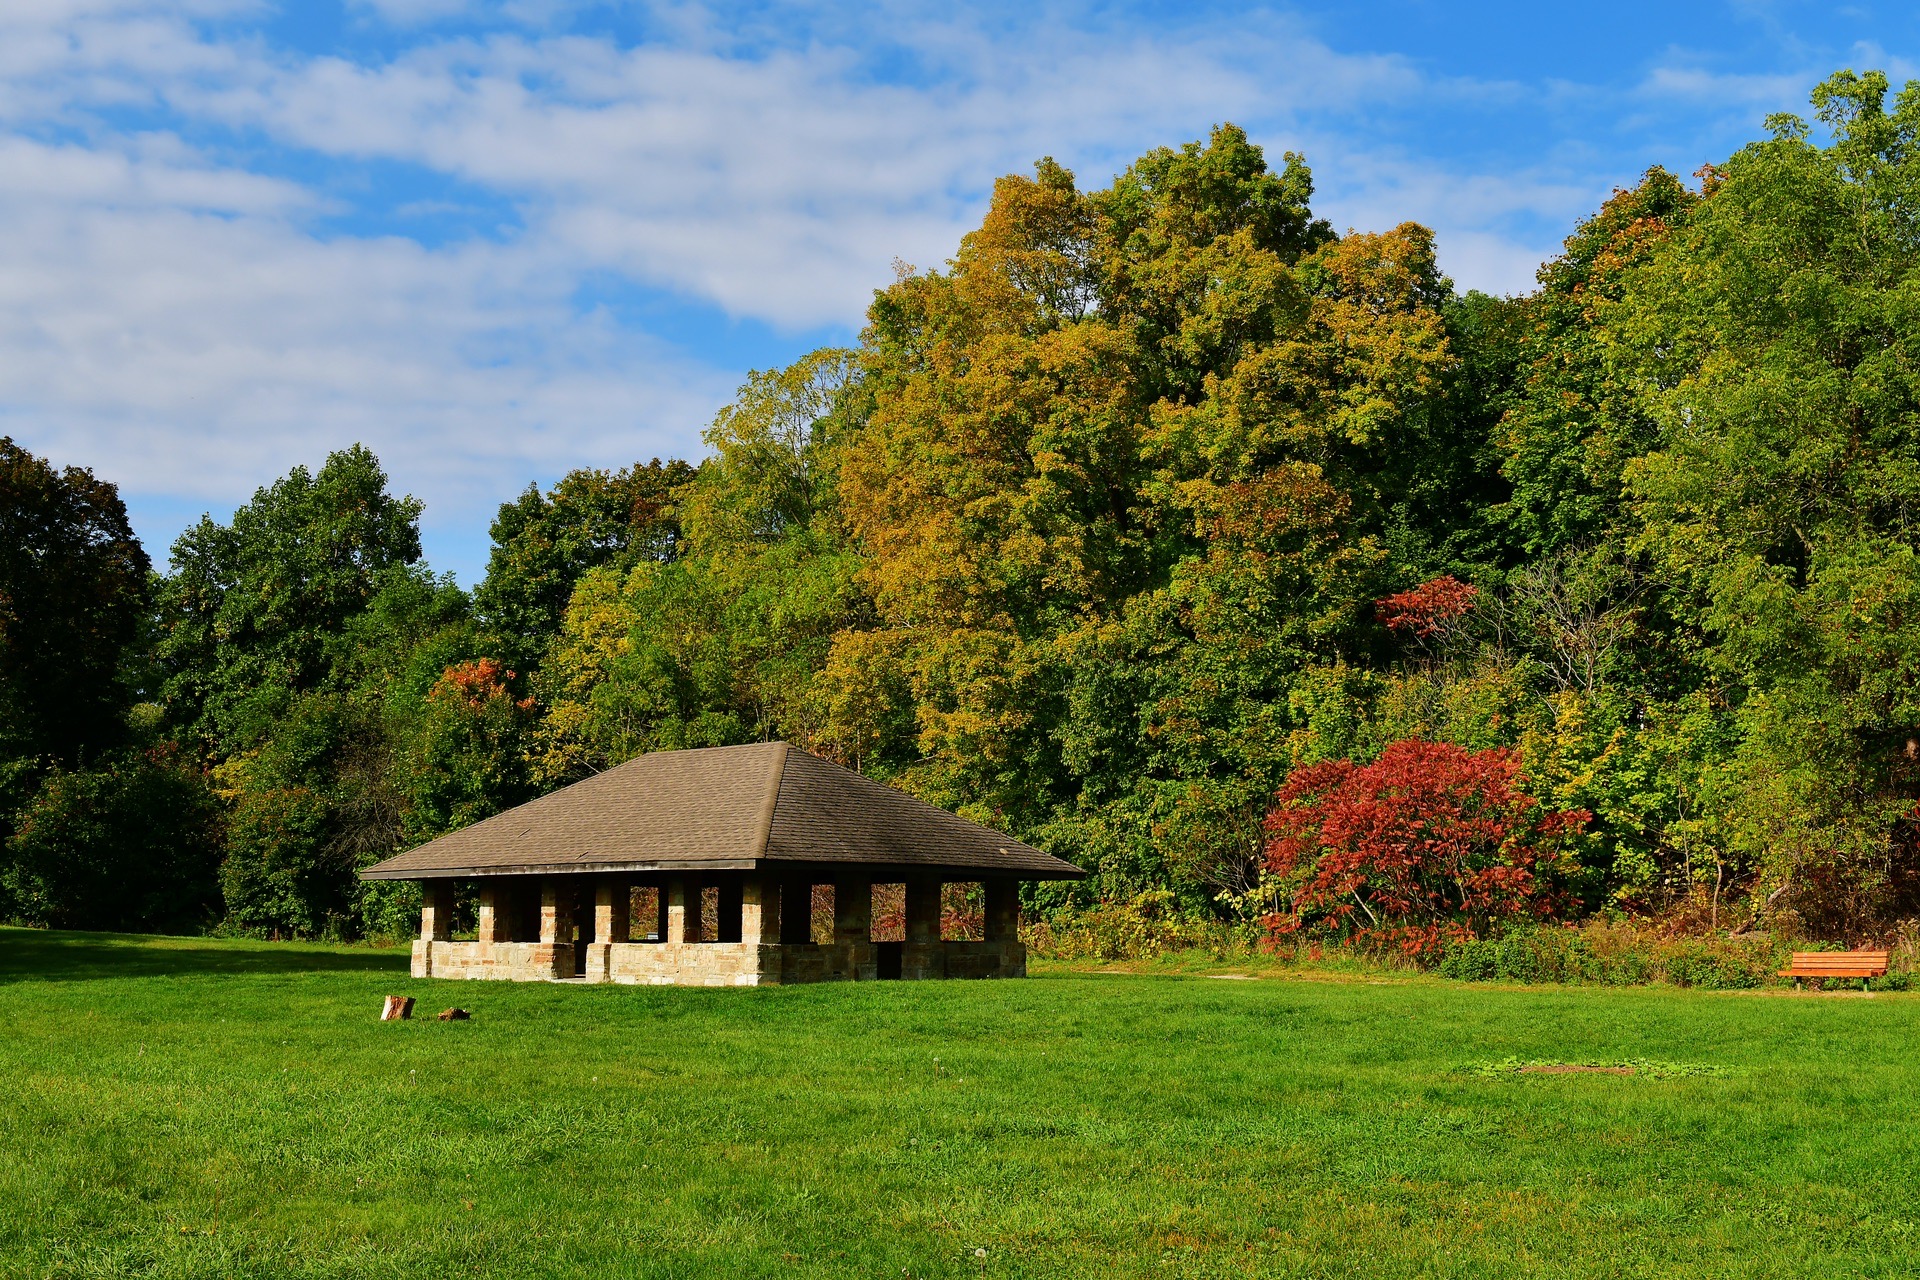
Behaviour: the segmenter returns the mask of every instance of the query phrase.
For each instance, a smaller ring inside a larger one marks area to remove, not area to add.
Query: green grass
[[[1042,971],[1028,982],[872,984],[724,991],[410,981],[399,951],[0,931],[0,1275],[205,1277],[1286,1276],[1816,1276],[1920,1274],[1920,998],[1467,986],[1430,980],[1240,981]],[[1503,1062],[1627,1062],[1673,1068],[1639,1076],[1488,1072]],[[426,1021],[377,1023],[386,993],[417,995]],[[430,1018],[455,1002],[474,1011],[469,1024]]]

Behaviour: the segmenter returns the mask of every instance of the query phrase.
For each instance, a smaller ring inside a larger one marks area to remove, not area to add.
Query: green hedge
[[[1510,930],[1501,936],[1467,940],[1450,945],[1436,969],[1441,975],[1459,980],[1610,985],[1666,984],[1709,989],[1744,989],[1787,984],[1789,980],[1778,976],[1795,946],[1761,935],[1741,938],[1701,937],[1666,938],[1628,925],[1593,924],[1583,927],[1541,927]],[[1912,984],[1912,970],[1897,956],[1892,972],[1869,983],[1870,990],[1907,990]],[[1826,949],[1816,944],[1800,944],[1799,949]]]

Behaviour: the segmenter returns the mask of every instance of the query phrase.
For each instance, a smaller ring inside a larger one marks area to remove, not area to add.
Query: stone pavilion
[[[1025,976],[1025,949],[1019,937],[1019,881],[1078,878],[1085,873],[1071,864],[780,741],[749,745],[651,753],[391,858],[360,873],[367,879],[423,882],[422,932],[413,949],[413,976],[704,985],[758,985],[849,979]],[[981,884],[985,903],[984,939],[942,938],[942,886],[954,882]],[[904,884],[904,941],[872,939],[872,885]],[[456,888],[464,883],[477,894],[477,938],[455,941],[451,930]],[[833,886],[832,939],[818,941],[811,930],[814,886]]]

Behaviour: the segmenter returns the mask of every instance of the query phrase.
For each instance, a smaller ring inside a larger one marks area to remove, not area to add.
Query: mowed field
[[[837,985],[767,990],[693,990],[411,981],[398,951],[0,930],[0,1276],[140,1277],[1817,1276],[1920,1274],[1920,998],[1468,986],[1428,980],[1153,977],[1042,969],[1026,982]],[[1477,1074],[1502,1060],[1649,1061],[1713,1074]],[[425,1020],[379,1024],[385,994],[414,994]],[[452,1003],[474,1011],[471,1023],[432,1020]]]

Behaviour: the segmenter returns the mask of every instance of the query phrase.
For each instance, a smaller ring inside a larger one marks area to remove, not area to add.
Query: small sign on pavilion
[[[421,935],[413,950],[413,976],[710,985],[757,985],[843,979],[1025,976],[1025,949],[1018,936],[1020,880],[1080,878],[1076,866],[785,743],[653,752],[379,863],[360,874],[368,880],[421,880],[424,892]],[[981,883],[985,900],[985,939],[951,940],[941,935],[941,888],[951,882]],[[870,891],[875,883],[905,885],[904,941],[873,941]],[[477,939],[452,940],[453,889],[463,882],[477,889]],[[832,884],[835,922],[828,942],[812,937],[813,887]],[[634,902],[651,903],[654,919],[635,922]]]

